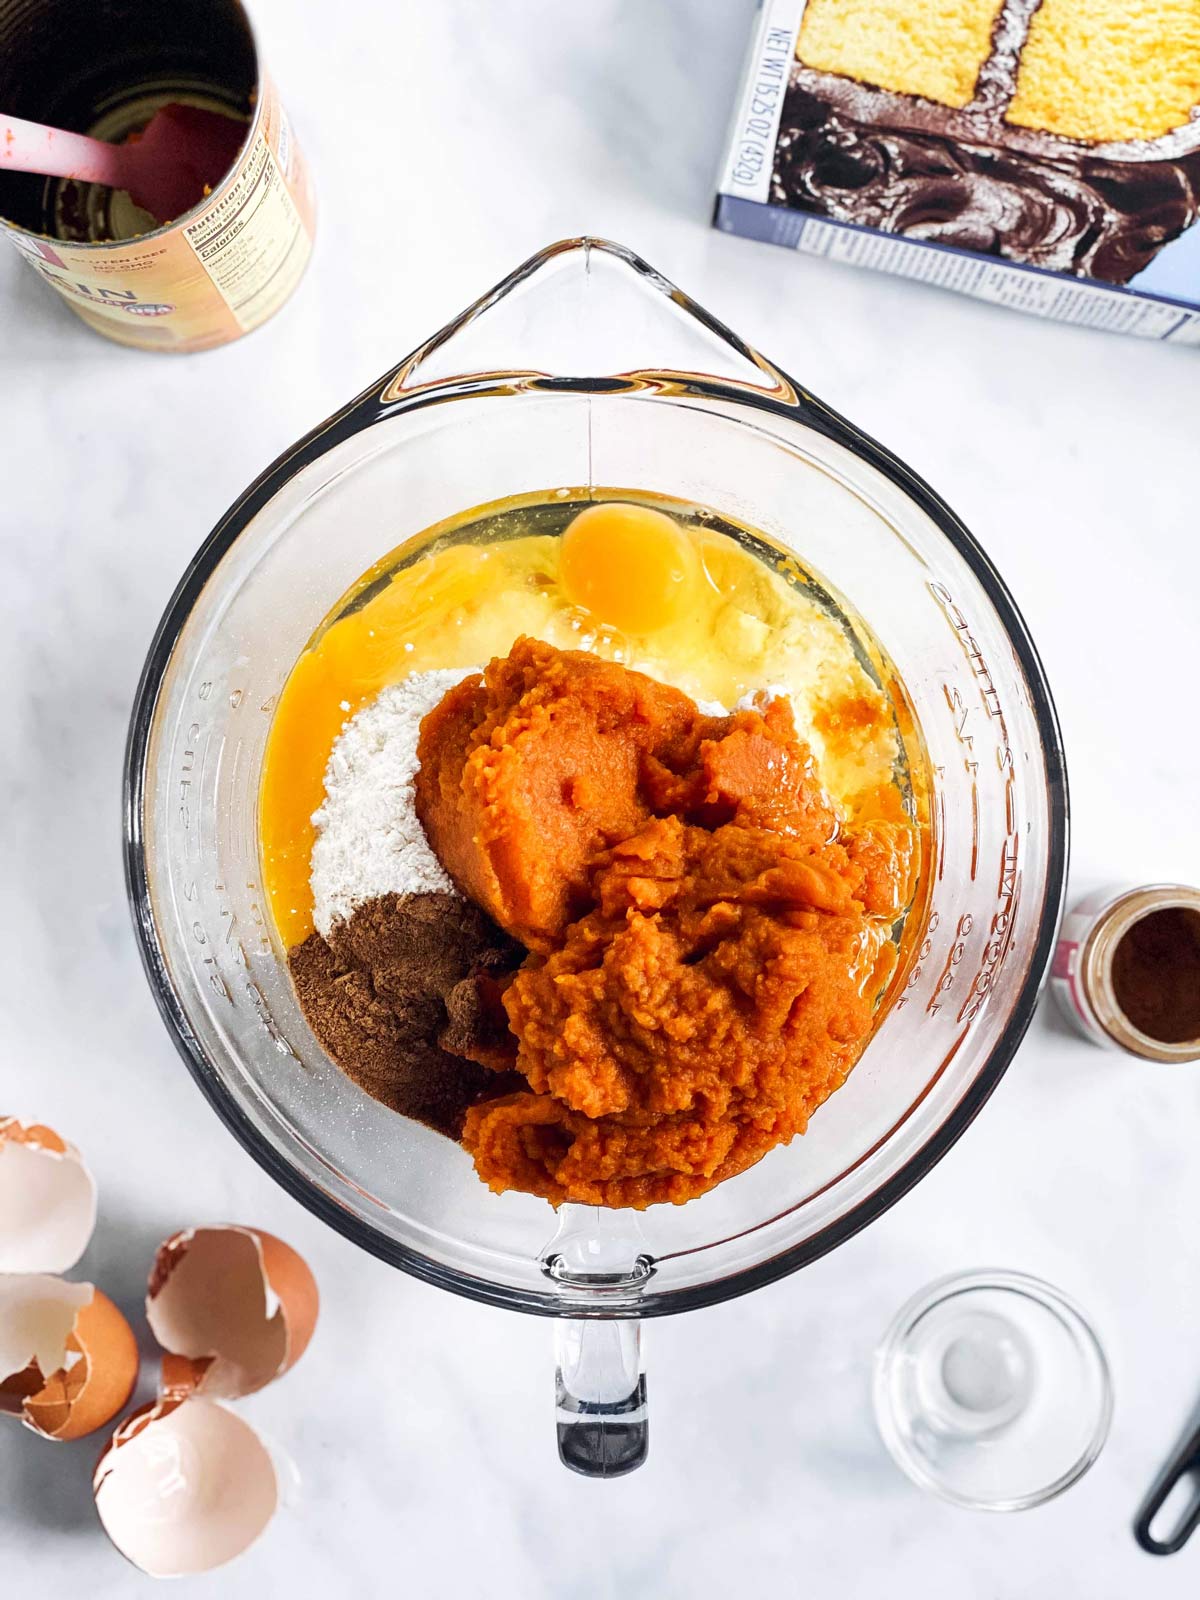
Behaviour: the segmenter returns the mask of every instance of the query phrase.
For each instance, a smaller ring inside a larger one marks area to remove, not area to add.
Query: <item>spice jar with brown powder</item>
[[[1051,970],[1051,986],[1068,1018],[1094,1043],[1121,1049],[1144,1060],[1164,1062],[1200,1061],[1200,889],[1176,884],[1159,884],[1130,889],[1101,891],[1081,901],[1065,918]]]

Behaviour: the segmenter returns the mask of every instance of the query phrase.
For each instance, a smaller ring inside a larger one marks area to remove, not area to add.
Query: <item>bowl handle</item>
[[[648,1453],[648,1417],[645,1374],[642,1367],[641,1324],[636,1320],[563,1320],[555,1323],[557,1441],[560,1460],[569,1468],[588,1477],[608,1478],[623,1475],[643,1465]]]

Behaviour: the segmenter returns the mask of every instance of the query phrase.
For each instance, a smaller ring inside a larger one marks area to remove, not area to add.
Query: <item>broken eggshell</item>
[[[95,1225],[97,1204],[95,1182],[78,1151],[50,1128],[37,1124],[24,1125],[11,1115],[0,1117],[0,1273],[61,1273],[74,1266],[88,1245]]]
[[[51,1440],[66,1441],[81,1438],[108,1423],[126,1403],[137,1379],[138,1361],[136,1341],[127,1320],[109,1298],[89,1284],[69,1283],[48,1274],[0,1276],[0,1412],[19,1417],[30,1429]]]
[[[253,1393],[291,1368],[308,1345],[318,1313],[318,1288],[306,1263],[295,1251],[269,1233],[234,1225],[190,1229],[173,1236],[160,1247],[150,1277],[146,1306],[151,1331],[165,1352],[162,1385],[165,1396],[177,1398],[190,1392],[213,1398],[233,1398]]]
[[[109,1538],[127,1559],[150,1576],[171,1577],[210,1571],[245,1551],[267,1527],[280,1501],[279,1479],[270,1454],[254,1430],[233,1412],[196,1394],[188,1398],[168,1397],[135,1412],[120,1425],[97,1465],[93,1483],[98,1513]]]
[[[307,1265],[292,1249],[270,1234],[239,1226],[193,1228],[172,1236],[157,1251],[145,1303],[150,1327],[164,1351],[159,1400],[134,1412],[118,1427],[97,1466],[94,1481],[97,1510],[109,1538],[130,1562],[153,1577],[168,1577],[207,1572],[243,1553],[267,1527],[281,1499],[279,1475],[269,1450],[251,1426],[212,1398],[251,1394],[294,1365],[311,1338],[318,1310],[317,1286]]]

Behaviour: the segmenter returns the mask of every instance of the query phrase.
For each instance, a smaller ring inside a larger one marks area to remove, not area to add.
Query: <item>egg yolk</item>
[[[561,587],[568,601],[589,611],[599,621],[633,635],[646,635],[681,618],[692,601],[700,579],[700,559],[689,533],[664,512],[636,505],[614,502],[591,505],[572,520],[562,536],[559,574]]]

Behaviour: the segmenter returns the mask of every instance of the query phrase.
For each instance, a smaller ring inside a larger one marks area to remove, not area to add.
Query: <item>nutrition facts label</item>
[[[264,320],[288,297],[305,268],[310,250],[310,239],[266,140],[260,135],[249,153],[240,176],[218,203],[183,232],[209,277],[243,330]]]
[[[797,215],[798,230],[793,245],[802,253],[820,255],[852,265],[863,266],[949,288],[995,303],[1071,324],[1100,328],[1180,343],[1196,343],[1200,334],[1200,314],[1184,307],[1139,296],[1135,292],[1073,280],[1060,273],[1041,272],[989,258],[963,254],[953,250]]]
[[[799,252],[898,275],[1055,320],[1182,344],[1200,345],[1200,311],[1123,288],[1090,282],[916,240],[884,234],[779,206],[758,204],[723,193],[718,199],[715,222],[722,230],[793,248]]]

